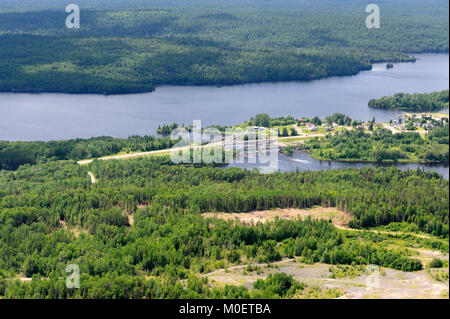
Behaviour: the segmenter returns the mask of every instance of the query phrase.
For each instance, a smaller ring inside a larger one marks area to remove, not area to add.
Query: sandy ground
[[[307,265],[300,263],[294,259],[284,259],[286,260],[272,264],[276,267],[268,267],[264,264],[253,264],[253,266],[261,266],[261,274],[244,272],[246,266],[239,266],[231,267],[226,270],[222,269],[204,275],[208,278],[213,285],[243,285],[251,289],[254,282],[258,279],[264,279],[271,273],[282,272],[291,275],[297,280],[306,284],[310,287],[318,287],[322,289],[339,289],[342,293],[341,299],[361,299],[365,298],[374,299],[423,299],[448,298],[449,282],[439,282],[433,279],[425,270],[417,272],[404,272],[391,269],[383,268],[383,272],[379,272],[379,284],[371,286],[369,277],[374,273],[367,272],[353,278],[331,278],[332,273],[328,270],[330,265],[322,264]]]
[[[306,284],[310,287],[318,287],[322,289],[337,289],[343,292],[340,298],[347,299],[377,298],[388,299],[448,298],[449,286],[448,280],[444,282],[437,281],[425,270],[417,272],[406,272],[385,268],[379,274],[379,285],[371,285],[369,280],[374,278],[370,272],[362,272],[354,278],[332,278],[332,274],[329,270],[330,265],[322,264],[309,265],[300,263],[294,259],[287,259],[273,264],[276,267],[269,267],[265,264],[259,264],[253,263],[252,266],[260,266],[261,272],[245,272],[247,265],[234,266],[227,269],[222,269],[203,275],[208,277],[213,284],[222,285],[243,285],[251,289],[255,280],[266,278],[270,273],[283,272],[293,276],[297,280]],[[263,211],[256,211],[245,213],[206,213],[202,216],[235,221],[250,225],[267,222],[276,218],[285,219],[306,218],[331,219],[334,225],[341,229],[359,231],[347,227],[350,215],[335,208],[316,207],[311,209],[278,209]],[[449,260],[449,255],[433,250],[409,247],[408,249],[416,250],[418,258],[426,265],[435,257],[445,260]],[[394,234],[399,235],[399,233],[373,230],[375,232]]]
[[[205,213],[201,215],[206,218],[212,217],[226,220],[234,220],[249,225],[254,225],[258,223],[263,223],[274,220],[276,218],[292,220],[298,218],[304,219],[308,217],[315,219],[331,219],[334,225],[345,227],[351,218],[350,215],[333,207],[328,207],[326,208],[320,207],[309,209],[297,209],[293,208],[283,209],[277,209],[261,211],[255,211],[244,213]]]
[[[134,219],[133,214],[127,214],[128,220],[130,226],[131,228],[134,224]]]
[[[89,171],[88,174],[90,176],[92,184],[96,184],[97,182],[97,180],[92,172]]]

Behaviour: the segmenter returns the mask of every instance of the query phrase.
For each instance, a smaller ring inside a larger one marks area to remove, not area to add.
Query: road
[[[243,132],[212,141],[205,145],[199,146],[192,146],[192,145],[168,149],[144,152],[139,152],[127,154],[116,155],[106,156],[97,159],[101,160],[128,159],[138,157],[155,155],[162,154],[169,154],[174,151],[180,151],[187,148],[192,148],[190,149],[199,148],[220,146],[227,147],[237,147],[248,142],[243,140],[243,136],[247,133]],[[323,137],[330,133],[335,135],[336,131],[327,133],[328,134],[320,133],[314,133],[310,134],[302,132],[300,128],[295,124],[292,126],[298,131],[298,136],[282,137],[278,137],[284,139],[308,138],[317,137]],[[80,165],[86,165],[92,163],[95,159],[86,159],[76,162]],[[386,124],[384,124],[386,128],[391,129],[394,134],[402,132],[397,130],[396,130]],[[277,147],[282,147],[286,146],[286,143],[277,142]],[[352,129],[351,127],[347,127],[348,131]],[[270,142],[274,141],[272,138]]]

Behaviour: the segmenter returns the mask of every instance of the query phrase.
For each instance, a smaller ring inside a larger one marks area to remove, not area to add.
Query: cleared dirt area
[[[378,287],[370,287],[368,277],[371,273],[363,270],[355,277],[351,277],[334,278],[329,265],[319,263],[311,265],[301,263],[294,259],[284,259],[285,260],[272,264],[271,268],[264,264],[253,264],[254,267],[259,267],[259,272],[250,272],[246,271],[246,266],[237,266],[231,267],[225,270],[221,269],[204,275],[214,285],[222,286],[226,284],[231,285],[243,285],[251,289],[254,282],[258,279],[265,279],[270,273],[282,272],[291,275],[297,280],[304,283],[310,287],[316,287],[320,289],[336,289],[342,292],[339,298],[344,299],[376,299],[380,298],[387,299],[423,299],[448,298],[449,285],[448,281],[444,282],[440,282],[433,279],[425,270],[417,272],[406,272],[385,268],[380,271]]]
[[[398,299],[449,298],[449,280],[438,281],[430,274],[428,269],[415,272],[404,272],[387,268],[379,268],[379,285],[375,288],[370,283],[371,270],[365,266],[344,266],[345,271],[331,269],[340,267],[319,263],[311,265],[302,263],[295,259],[285,259],[271,265],[256,263],[252,263],[250,268],[259,270],[248,270],[247,265],[240,265],[214,271],[205,275],[213,285],[244,285],[251,290],[256,279],[264,279],[270,274],[281,272],[291,275],[297,280],[304,283],[311,288],[316,288],[324,295],[327,290],[340,291],[339,298],[348,299]],[[352,219],[350,215],[333,207],[316,207],[309,209],[278,209],[262,211],[256,211],[245,213],[204,213],[203,218],[218,218],[229,221],[251,225],[262,223],[273,220],[277,217],[281,219],[311,218],[331,220],[336,227],[351,231],[363,231],[348,228],[348,222]],[[425,266],[435,257],[448,261],[448,254],[429,249],[407,247],[416,252],[415,258],[420,259]],[[374,230],[371,231],[395,235],[401,235],[402,233]],[[418,237],[428,238],[430,236],[417,234]],[[448,268],[441,270],[448,273]]]
[[[443,260],[449,260],[449,255],[448,253],[444,253],[434,250],[427,249],[421,248],[423,249],[414,248],[410,248],[408,249],[414,250],[419,254],[414,258],[418,258],[425,266],[429,264],[434,258],[437,258]]]
[[[128,220],[130,226],[131,228],[134,224],[134,219],[133,214],[127,214]]]
[[[97,182],[97,180],[92,172],[89,171],[88,174],[89,175],[91,179],[91,183],[94,184],[98,183]]]
[[[255,211],[244,213],[205,213],[201,215],[206,218],[217,218],[229,221],[230,220],[240,222],[247,225],[254,225],[258,223],[263,223],[274,220],[276,217],[283,219],[293,220],[298,218],[305,219],[308,217],[315,219],[323,219],[332,220],[334,225],[343,227],[347,225],[351,218],[351,217],[348,213],[341,211],[333,207],[316,207],[309,209],[299,209],[293,208],[268,210],[262,211]]]

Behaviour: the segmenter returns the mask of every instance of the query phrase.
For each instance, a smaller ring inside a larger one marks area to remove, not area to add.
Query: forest
[[[120,7],[99,1],[104,5],[81,5],[81,29],[65,29],[66,14],[62,3],[40,5],[11,5],[0,11],[0,92],[51,92],[112,94],[150,92],[160,85],[227,85],[254,82],[308,80],[339,75],[352,75],[371,68],[371,63],[383,61],[414,61],[413,53],[433,52],[448,53],[448,1],[435,0],[424,3],[417,1],[383,1],[383,29],[367,29],[365,25],[365,6],[357,1],[342,1],[338,6],[331,0],[228,1],[226,6],[219,1],[194,0],[169,5],[162,1],[144,1],[137,8],[134,2]]]
[[[0,169],[11,170],[15,170],[22,165],[33,165],[50,161],[65,160],[79,160],[100,157],[119,153],[138,152],[143,152],[170,148],[178,142],[167,137],[163,138],[156,138],[152,136],[131,136],[126,139],[107,137],[98,137],[87,139],[82,139],[62,140],[45,142],[41,141],[31,142],[12,142],[0,141]]]
[[[381,127],[373,129],[373,132],[355,131],[348,131],[338,132],[334,135],[329,134],[323,138],[315,138],[308,140],[302,145],[302,149],[311,152],[313,157],[326,160],[336,160],[373,161],[379,162],[388,161],[449,163],[449,127],[447,123],[445,126],[437,127],[423,137],[419,133],[413,132],[403,132],[394,134],[389,130]]]
[[[85,167],[72,162],[61,161],[21,167],[15,171],[0,170],[0,296],[7,298],[250,298],[285,298],[300,294],[304,285],[283,274],[255,282],[254,289],[236,286],[216,287],[201,275],[218,268],[250,261],[270,263],[289,257],[312,263],[359,265],[373,264],[405,271],[418,271],[424,266],[405,249],[393,249],[383,244],[388,235],[365,232],[355,232],[337,229],[327,220],[281,220],[250,226],[200,216],[204,211],[243,212],[281,207],[307,208],[316,205],[336,207],[352,215],[351,227],[364,228],[393,223],[409,223],[421,231],[432,234],[433,238],[402,237],[418,247],[426,247],[448,251],[448,182],[437,174],[420,171],[401,171],[396,168],[370,168],[327,171],[265,174],[236,168],[225,169],[208,165],[174,165],[168,157],[145,157],[132,160],[96,161]],[[81,289],[68,289],[65,284],[65,267],[69,264],[80,265]],[[92,185],[87,173],[89,169],[99,181]],[[21,281],[22,277],[33,278],[29,281]]]
[[[417,111],[439,111],[443,109],[448,109],[449,105],[449,90],[443,90],[443,91],[428,93],[417,93],[413,94],[403,93],[398,93],[390,97],[386,96],[378,99],[373,99],[369,101],[368,106],[370,107],[382,109],[393,109]]]

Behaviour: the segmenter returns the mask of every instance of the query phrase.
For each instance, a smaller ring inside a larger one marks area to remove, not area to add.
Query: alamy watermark
[[[174,140],[180,140],[177,144],[172,147],[170,154],[171,162],[178,163],[203,163],[210,164],[214,163],[219,164],[243,163],[258,164],[264,166],[268,166],[273,170],[278,170],[278,155],[279,151],[278,140],[278,130],[264,127],[253,126],[245,129],[239,128],[227,128],[221,131],[213,127],[202,128],[201,120],[194,120],[191,131],[181,126],[172,132],[170,138]]]
[[[378,5],[374,4],[369,4],[366,8],[366,13],[370,13],[368,17],[367,15],[366,22],[366,27],[369,29],[376,28],[380,28],[380,8]]]
[[[376,291],[376,289],[380,288],[380,281],[381,275],[379,267],[376,265],[370,265],[366,267],[366,273],[370,273],[369,274],[366,279],[366,288],[367,292],[372,293]]]
[[[80,7],[76,4],[70,4],[66,6],[65,12],[69,14],[66,19],[65,24],[68,29],[80,29]],[[380,7],[375,4],[370,4],[366,6],[365,12],[369,14],[365,20],[365,24],[368,29],[380,28]],[[300,53],[300,49],[298,49],[298,54]]]
[[[65,24],[68,29],[79,29],[80,27],[80,9],[78,5],[74,4],[69,4],[66,8],[66,13],[71,13],[67,16]]]
[[[69,289],[76,289],[80,288],[80,273],[79,266],[75,264],[69,264],[66,268],[65,272],[69,274],[66,279],[66,287]]]

